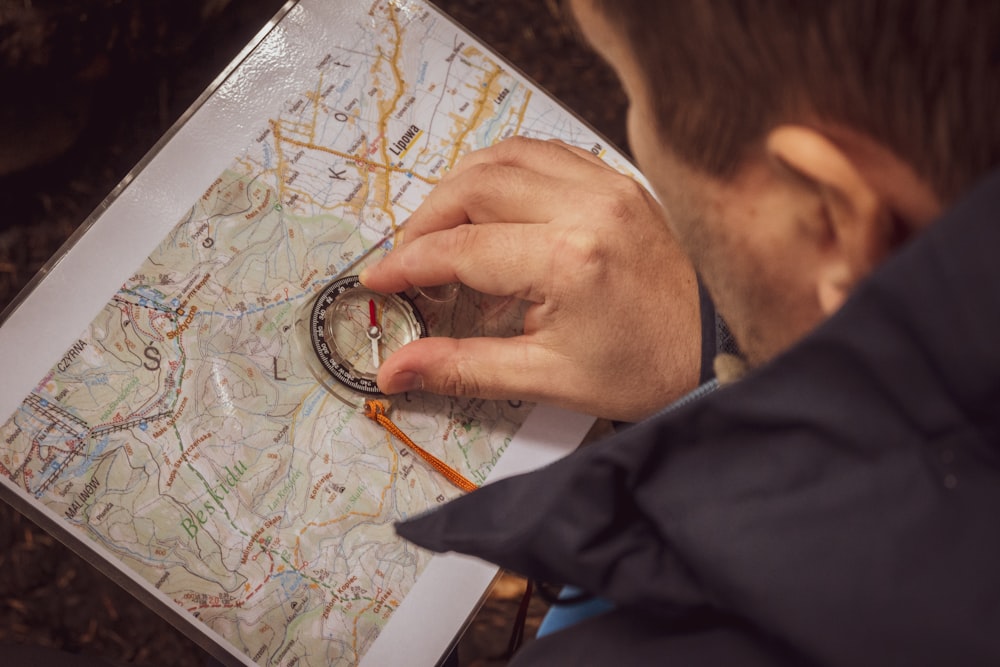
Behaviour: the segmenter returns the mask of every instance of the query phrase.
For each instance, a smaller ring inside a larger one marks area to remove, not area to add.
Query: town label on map
[[[418,138],[422,131],[415,125],[411,124],[400,139],[390,145],[389,149],[395,156],[402,156],[411,144],[413,142]]]

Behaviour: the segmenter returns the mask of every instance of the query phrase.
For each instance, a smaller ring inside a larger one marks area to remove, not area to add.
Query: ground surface
[[[4,308],[171,124],[280,7],[282,0],[68,0],[61,2],[0,1],[0,125],[0,309]],[[31,644],[142,665],[204,665],[204,652],[98,572],[5,504],[0,503],[0,644]],[[560,17],[561,0],[441,0],[438,5],[590,122],[616,145],[624,145],[624,100],[611,74],[578,40]],[[459,646],[462,666],[501,665],[524,582],[507,576],[495,590]],[[536,595],[530,609],[527,634],[530,638],[546,606]]]

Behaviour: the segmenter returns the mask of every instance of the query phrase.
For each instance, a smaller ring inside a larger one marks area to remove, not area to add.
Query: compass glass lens
[[[337,361],[352,370],[355,375],[375,380],[379,366],[389,352],[386,348],[395,349],[415,338],[410,328],[405,326],[405,312],[397,312],[397,307],[389,297],[359,287],[336,301],[327,312],[324,334]],[[373,325],[370,316],[371,303],[375,303],[376,316]],[[372,331],[379,331],[377,336]]]
[[[320,367],[314,372],[323,384],[329,388],[327,378],[332,377],[340,384],[362,394],[378,394],[376,379],[379,367],[384,360],[404,345],[426,335],[426,324],[411,300],[403,294],[382,294],[366,289],[354,275],[333,281],[323,289],[312,304],[308,320],[310,346]]]

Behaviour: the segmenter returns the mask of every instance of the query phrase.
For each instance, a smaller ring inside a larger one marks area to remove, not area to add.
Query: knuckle
[[[536,144],[538,140],[533,139],[518,135],[514,135],[502,141],[495,145],[498,155],[502,158],[513,158],[519,156],[523,151],[528,150]]]
[[[480,384],[476,381],[474,376],[468,373],[464,363],[458,361],[443,369],[440,378],[440,389],[443,394],[462,397],[478,397],[482,394]]]
[[[445,172],[445,180],[452,180],[462,173],[473,167],[478,162],[480,155],[490,149],[482,149],[467,153],[458,158],[452,167]]]
[[[417,211],[423,214],[424,218],[429,220],[439,216],[447,209],[446,203],[449,197],[450,186],[446,185],[440,185],[430,191]],[[408,229],[404,228],[404,241],[412,232]],[[412,221],[415,216],[411,216],[411,226]]]
[[[482,163],[471,166],[463,175],[463,194],[466,204],[466,208],[470,210],[490,209],[493,203],[504,199],[509,191],[512,177],[511,168],[507,166],[493,163]]]
[[[476,249],[478,233],[479,229],[475,225],[468,224],[464,225],[460,225],[447,231],[446,252],[450,253],[452,257],[466,257],[473,253]]]
[[[596,274],[604,274],[607,264],[608,250],[601,237],[593,228],[578,228],[571,229],[559,239],[553,257],[570,268],[573,273],[592,277]]]
[[[432,241],[425,236],[421,236],[398,247],[388,254],[380,264],[380,268],[384,266],[386,271],[397,277],[406,277],[407,279],[417,273],[421,266],[423,249]]]
[[[606,189],[598,195],[600,197],[599,210],[603,211],[603,216],[617,223],[626,223],[634,219],[639,212],[647,208],[649,194],[639,182],[626,176],[620,176],[609,181]]]

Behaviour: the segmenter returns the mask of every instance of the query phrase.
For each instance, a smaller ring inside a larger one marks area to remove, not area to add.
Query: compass
[[[376,381],[378,370],[383,360],[404,345],[427,335],[426,323],[412,300],[405,293],[381,294],[364,287],[357,276],[346,276],[331,282],[318,295],[303,315],[303,344],[312,371],[319,381],[339,397],[344,398],[337,389],[345,387],[359,394],[380,396]],[[328,382],[329,377],[335,380],[339,388]]]

